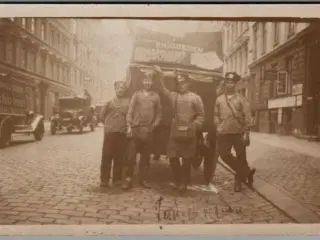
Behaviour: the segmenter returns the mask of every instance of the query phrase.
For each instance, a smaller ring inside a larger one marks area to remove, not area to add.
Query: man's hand
[[[155,65],[154,68],[154,70],[158,73],[162,73],[162,70],[160,66]]]

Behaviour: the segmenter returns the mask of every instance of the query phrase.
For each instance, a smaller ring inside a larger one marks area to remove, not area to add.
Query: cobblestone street
[[[95,224],[128,223],[136,224],[143,223],[287,223],[294,222],[255,192],[245,188],[242,193],[233,193],[233,176],[219,164],[216,175],[216,182],[220,193],[205,192],[198,187],[183,197],[178,196],[170,187],[171,173],[168,162],[164,160],[151,163],[150,180],[154,189],[148,190],[137,187],[127,193],[117,188],[106,190],[99,189],[99,173],[102,138],[102,128],[98,128],[95,132],[87,132],[82,135],[60,133],[54,136],[47,134],[42,142],[28,142],[28,137],[20,137],[25,141],[19,141],[7,148],[0,151],[1,190],[0,203],[0,224]],[[193,171],[193,183],[197,186],[203,184],[201,171]],[[160,209],[158,204],[160,197],[162,199]]]
[[[257,175],[264,180],[277,188],[282,192],[291,198],[296,200],[315,213],[320,217],[320,144],[315,142],[310,142],[292,137],[280,137],[275,135],[271,135],[258,133],[253,133],[252,136],[253,141],[251,146],[248,149],[249,162],[257,169]],[[255,150],[259,148],[259,152]]]

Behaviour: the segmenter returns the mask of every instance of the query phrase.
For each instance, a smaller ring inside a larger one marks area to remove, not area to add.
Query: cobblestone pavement
[[[257,168],[257,175],[280,190],[301,203],[306,207],[318,214],[320,217],[320,153],[318,153],[320,149],[320,144],[303,140],[271,135],[265,136],[262,134],[252,133],[252,143],[248,150],[249,161]],[[259,148],[259,152],[255,150]]]
[[[58,134],[54,136],[47,134],[42,142],[21,142],[0,151],[1,194],[0,199],[0,224],[95,224],[126,223],[138,224],[145,223],[288,223],[293,221],[253,191],[245,188],[242,193],[233,193],[233,176],[223,168],[219,166],[217,171],[216,182],[219,189],[219,194],[197,190],[193,190],[183,197],[178,196],[169,186],[171,172],[167,161],[152,162],[150,172],[150,179],[153,189],[147,190],[137,187],[127,193],[117,188],[106,190],[99,189],[99,173],[102,138],[102,127],[93,132],[81,134]],[[193,171],[193,184],[202,184],[202,175],[199,169],[198,171]],[[159,211],[159,199],[162,199]]]

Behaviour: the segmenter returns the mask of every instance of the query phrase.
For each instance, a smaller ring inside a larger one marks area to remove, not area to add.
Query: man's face
[[[145,77],[143,80],[143,86],[145,90],[150,90],[152,86],[153,82],[151,78],[149,77]]]
[[[115,92],[117,97],[122,97],[124,94],[125,90],[123,84],[119,83],[120,84],[115,84]]]
[[[178,88],[179,92],[183,93],[188,91],[189,89],[189,84],[185,79],[184,77],[180,76],[178,76]]]
[[[232,80],[227,80],[226,83],[225,87],[226,85],[226,90],[229,91],[233,91],[235,88],[235,82]]]

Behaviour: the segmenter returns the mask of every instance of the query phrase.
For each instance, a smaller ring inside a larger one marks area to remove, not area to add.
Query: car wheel
[[[0,126],[0,148],[3,148],[9,145],[10,145],[11,139],[11,135],[13,131],[13,128],[9,119],[5,120],[3,120]]]
[[[55,122],[51,122],[50,130],[52,135],[55,135],[57,130],[57,124]]]
[[[84,126],[82,120],[79,124],[79,133],[82,134],[83,132],[83,130]]]
[[[71,133],[72,132],[72,128],[70,127],[68,127],[67,130],[68,133]]]
[[[42,121],[40,121],[35,131],[34,132],[34,137],[36,141],[41,141],[43,139],[45,131],[44,122]]]

